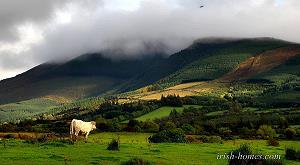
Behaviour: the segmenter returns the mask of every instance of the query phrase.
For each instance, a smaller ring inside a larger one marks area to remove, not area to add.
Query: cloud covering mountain
[[[85,53],[104,51],[115,52],[108,54],[114,58],[143,55],[153,52],[161,52],[170,54],[184,48],[196,39],[203,37],[215,36],[220,37],[258,37],[265,36],[278,38],[296,42],[300,42],[299,20],[300,14],[300,0],[294,0],[184,0],[134,0],[130,1],[122,0],[31,0],[22,1],[10,0],[0,2],[0,26],[0,79],[13,76],[41,63],[48,61],[59,61],[73,58]]]

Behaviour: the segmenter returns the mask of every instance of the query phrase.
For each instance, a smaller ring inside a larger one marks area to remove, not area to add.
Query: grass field
[[[170,112],[174,109],[178,112],[182,112],[184,108],[193,107],[198,108],[202,107],[198,105],[185,105],[182,107],[175,107],[165,106],[157,109],[151,112],[137,118],[135,119],[141,121],[146,121],[147,119],[152,120],[157,118],[161,118],[164,117],[169,116]]]
[[[158,165],[174,165],[179,164],[184,165],[188,165],[192,164],[197,165],[222,165],[227,164],[227,160],[217,160],[216,158],[217,154],[227,153],[234,149],[239,147],[240,144],[249,143],[255,150],[264,154],[281,154],[283,159],[285,147],[290,146],[300,149],[300,141],[281,141],[279,147],[273,147],[267,146],[265,141],[261,140],[246,140],[226,141],[222,144],[205,143],[201,144],[179,144],[173,143],[149,144],[146,139],[150,136],[150,134],[138,133],[99,133],[90,135],[88,143],[85,143],[81,141],[77,142],[73,145],[60,142],[52,142],[31,144],[20,140],[15,140],[13,139],[7,140],[5,149],[2,140],[0,147],[0,160],[1,164],[6,165],[14,164],[15,165],[28,164],[32,165],[39,164],[75,164],[105,164],[110,165],[119,164],[135,157],[139,157]],[[120,151],[110,151],[106,150],[107,144],[112,139],[119,137],[120,141]],[[294,165],[299,164],[299,162],[291,161],[284,161],[288,165]]]

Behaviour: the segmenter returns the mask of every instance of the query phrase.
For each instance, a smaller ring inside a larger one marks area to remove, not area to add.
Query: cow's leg
[[[77,141],[77,138],[79,134],[79,131],[75,131],[74,136],[75,134],[75,141]]]
[[[75,134],[70,134],[70,138],[73,143],[75,140]]]
[[[88,131],[85,136],[85,142],[87,142],[88,137],[89,133]]]
[[[73,134],[69,134],[71,135],[69,137],[72,142],[73,140]]]

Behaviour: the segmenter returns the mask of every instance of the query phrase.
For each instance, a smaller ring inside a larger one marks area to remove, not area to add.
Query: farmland
[[[192,144],[174,143],[149,144],[146,140],[151,134],[139,133],[98,133],[90,136],[88,143],[80,141],[74,144],[70,144],[57,141],[31,144],[20,140],[9,139],[6,143],[5,149],[2,141],[1,144],[0,160],[2,165],[9,164],[64,164],[119,164],[135,157],[143,158],[143,159],[155,164],[193,164],[204,165],[208,164],[215,165],[221,165],[226,164],[226,160],[217,160],[216,157],[218,153],[227,153],[234,149],[239,147],[240,144],[248,143],[257,151],[266,154],[279,154],[284,158],[284,151],[285,147],[294,146],[292,147],[300,148],[300,141],[281,141],[279,147],[275,147],[267,146],[265,140],[236,140],[224,141],[223,144],[211,143]],[[120,141],[120,151],[110,151],[106,150],[107,144],[112,139],[119,137]],[[284,160],[287,165],[296,165],[297,162]]]
[[[185,105],[182,107],[169,107],[171,106],[162,107],[156,110],[146,114],[135,119],[141,121],[146,121],[147,119],[152,120],[157,118],[161,118],[164,117],[169,116],[170,112],[175,109],[177,112],[181,112],[185,109],[183,108],[193,107],[197,108],[201,106],[193,105]]]

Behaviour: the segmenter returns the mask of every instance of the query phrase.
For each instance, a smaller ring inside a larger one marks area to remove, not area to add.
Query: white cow
[[[85,134],[85,141],[87,141],[88,136],[90,132],[91,131],[96,129],[96,122],[94,121],[89,122],[85,122],[81,120],[74,119],[71,121],[70,130],[70,136],[71,140],[74,140],[74,134],[75,136],[75,142],[77,138],[77,137],[79,134],[80,133]]]

